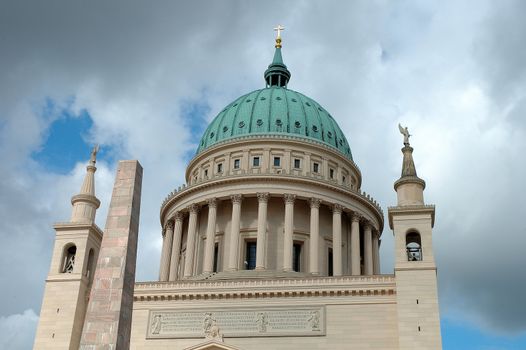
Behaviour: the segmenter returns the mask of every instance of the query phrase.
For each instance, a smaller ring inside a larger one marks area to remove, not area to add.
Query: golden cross
[[[280,39],[281,37],[281,31],[285,29],[283,26],[279,25],[275,28],[274,27],[274,31],[277,31],[277,38],[275,39]]]

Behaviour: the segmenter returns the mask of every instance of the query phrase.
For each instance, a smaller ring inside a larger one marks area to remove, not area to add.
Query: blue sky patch
[[[471,327],[467,324],[461,324],[442,318],[441,321],[441,327],[443,346],[443,350],[522,350],[526,349],[526,335],[520,336],[508,336],[510,337],[493,335],[489,332],[485,332],[477,328]]]
[[[187,125],[191,133],[191,142],[195,144],[195,148],[187,152],[184,156],[184,161],[189,162],[195,155],[195,153],[200,140],[205,130],[208,125],[207,116],[211,109],[205,98],[203,98],[199,101],[187,101],[182,103],[181,110],[182,119],[186,121]]]
[[[86,110],[82,110],[78,115],[73,114],[68,108],[58,111],[59,115],[58,119],[53,122],[47,131],[47,137],[40,150],[32,154],[32,158],[47,170],[57,173],[64,174],[68,173],[75,165],[79,161],[88,161],[92,145],[86,142],[86,138],[93,124],[93,122],[89,114]],[[47,100],[42,114],[44,118],[48,118],[55,108],[53,101]]]

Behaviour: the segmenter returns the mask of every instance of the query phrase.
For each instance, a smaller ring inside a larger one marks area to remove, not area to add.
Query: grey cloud
[[[386,207],[397,201],[391,184],[399,175],[401,161],[400,140],[396,128],[398,121],[408,125],[414,134],[415,158],[420,175],[427,181],[426,200],[437,205],[437,224],[434,238],[440,281],[441,314],[467,320],[497,331],[525,332],[526,324],[515,304],[525,293],[526,286],[516,278],[519,266],[526,264],[517,247],[524,246],[520,193],[524,193],[524,165],[517,161],[525,149],[520,133],[513,132],[523,108],[517,101],[508,117],[493,123],[493,114],[506,115],[501,98],[523,90],[524,74],[517,55],[510,59],[517,42],[524,42],[526,34],[519,23],[521,2],[494,9],[486,2],[447,2],[439,4],[406,2],[246,2],[223,2],[89,3],[55,1],[43,3],[4,2],[0,6],[0,112],[0,142],[7,160],[0,163],[3,213],[0,223],[1,255],[25,245],[28,257],[8,253],[11,269],[2,261],[0,275],[15,282],[13,288],[3,289],[0,307],[4,316],[39,307],[53,239],[51,223],[69,216],[69,198],[81,186],[82,166],[63,177],[30,167],[30,153],[42,145],[46,128],[53,121],[40,119],[37,108],[47,96],[59,102],[75,96],[74,109],[87,109],[95,122],[89,141],[113,146],[116,158],[138,158],[144,167],[143,197],[137,274],[139,280],[153,280],[157,277],[160,237],[158,209],[164,196],[183,181],[186,154],[192,151],[196,141],[182,107],[187,102],[207,103],[211,112],[202,119],[209,120],[224,106],[244,92],[263,86],[262,75],[272,56],[273,26],[279,22],[285,24],[284,59],[292,73],[291,87],[313,97],[331,112],[349,137],[355,159],[363,173],[365,191],[369,192]],[[110,201],[113,163],[97,173],[97,194],[103,203]],[[382,272],[392,273],[392,234],[386,226],[382,236]],[[98,214],[98,225],[104,226],[104,207]],[[30,219],[18,215],[27,209]],[[29,185],[16,187],[21,178]],[[509,41],[507,33],[518,27]],[[41,172],[47,180],[38,182]]]

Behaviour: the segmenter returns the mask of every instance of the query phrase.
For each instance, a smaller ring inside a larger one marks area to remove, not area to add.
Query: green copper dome
[[[273,61],[265,73],[266,88],[256,90],[238,98],[222,110],[209,125],[204,134],[197,150],[197,154],[218,143],[239,138],[256,137],[290,137],[310,140],[330,146],[352,160],[351,150],[346,138],[336,122],[328,112],[314,100],[298,92],[291,90],[286,87],[291,74],[281,60],[281,47],[277,47]]]

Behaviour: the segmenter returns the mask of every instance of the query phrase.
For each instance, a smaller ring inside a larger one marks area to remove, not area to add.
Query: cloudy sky
[[[0,349],[31,349],[54,238],[53,222],[69,220],[71,196],[79,191],[91,145],[99,142],[101,149],[96,176],[97,196],[102,202],[96,222],[103,228],[117,159],[138,159],[144,167],[144,175],[137,274],[137,280],[153,280],[157,277],[161,242],[159,207],[164,197],[183,182],[185,164],[191,159],[207,122],[237,96],[264,86],[263,73],[273,54],[274,25],[285,24],[283,56],[292,74],[289,87],[313,98],[330,111],[345,132],[363,176],[363,189],[374,196],[385,209],[397,201],[392,186],[401,170],[401,138],[396,124],[409,125],[418,173],[427,182],[426,201],[437,205],[434,246],[438,269],[442,329],[445,349],[526,349],[526,203],[526,121],[526,2],[522,1],[265,1],[153,2],[127,1],[1,1],[0,11]],[[382,273],[393,273],[393,236],[387,227],[382,236]]]

